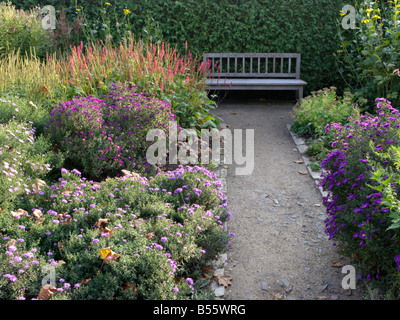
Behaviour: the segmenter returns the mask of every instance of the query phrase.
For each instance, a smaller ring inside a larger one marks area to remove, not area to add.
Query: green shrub
[[[138,299],[142,300],[169,299],[192,299],[198,295],[202,283],[201,268],[209,264],[211,260],[228,249],[230,236],[223,224],[230,216],[221,187],[214,174],[200,167],[180,167],[174,171],[162,173],[150,180],[126,171],[124,177],[106,180],[100,183],[81,178],[79,171],[62,169],[62,179],[38,193],[24,195],[14,207],[16,212],[4,211],[0,212],[0,233],[4,238],[0,242],[5,244],[8,239],[20,239],[27,248],[35,247],[41,259],[41,266],[47,265],[55,268],[57,290],[50,299]],[[0,264],[1,275],[6,299],[14,299],[18,296],[29,299],[37,297],[41,281],[41,273],[23,279],[6,264]],[[5,271],[17,277],[15,282],[3,280]],[[108,248],[114,252],[106,258],[106,252],[101,250]]]
[[[4,209],[10,207],[16,198],[27,192],[39,192],[40,188],[38,184],[43,179],[50,178],[54,169],[59,170],[63,160],[61,154],[54,154],[49,138],[46,138],[42,135],[35,138],[34,134],[35,130],[30,123],[22,124],[13,120],[6,124],[0,124],[0,165],[1,169],[0,178],[0,207]]]
[[[34,246],[27,247],[22,238],[13,239],[0,232],[0,260],[0,299],[5,300],[22,300],[35,298],[35,295],[29,295],[25,296],[26,292],[33,293],[39,293],[41,286],[41,281],[38,280],[39,275],[42,275],[42,269],[46,264],[45,258],[40,254],[40,250]],[[0,212],[0,219],[3,225],[7,221],[10,227],[16,225],[12,221],[11,214],[7,212],[8,218],[4,219],[5,211]]]
[[[368,111],[373,112],[374,102],[376,97],[385,97],[391,101],[394,105],[398,105],[399,101],[400,81],[394,71],[400,67],[400,44],[398,16],[400,12],[400,3],[398,0],[390,1],[374,1],[364,0],[356,3],[356,28],[345,30],[340,28],[338,34],[341,44],[341,48],[336,54],[339,70],[347,84],[348,88],[354,92],[359,102],[363,104]]]
[[[296,104],[293,111],[294,122],[291,126],[291,131],[304,136],[310,135],[314,137],[318,137],[325,134],[325,126],[333,122],[336,123],[346,123],[347,119],[352,113],[356,106],[352,101],[352,95],[346,92],[344,98],[338,97],[336,91],[336,87],[330,87],[316,92],[312,92],[311,95],[306,97]]]
[[[392,146],[386,150],[375,151],[375,157],[379,160],[369,160],[372,170],[371,180],[374,182],[370,187],[375,191],[381,194],[382,206],[386,207],[389,211],[385,215],[386,225],[385,223],[386,231],[391,237],[395,243],[399,243],[400,219],[400,199],[399,195],[400,189],[400,177],[399,173],[400,155],[400,148],[397,146]],[[400,287],[400,252],[394,248],[388,248],[388,259],[387,264],[390,270],[394,270],[393,274],[388,276],[391,285],[387,288],[389,297],[394,297],[398,296],[398,291]],[[395,254],[392,262],[390,259],[389,252],[393,252],[392,255]],[[393,266],[393,261],[397,268],[396,271]],[[394,165],[389,166],[387,164],[389,163]]]
[[[334,123],[346,124],[349,117],[357,108],[356,104],[352,103],[352,95],[346,91],[343,98],[337,96],[335,86],[314,92],[295,105],[293,112],[294,121],[290,128],[291,131],[301,136],[312,137],[311,141],[308,143],[307,154],[311,156],[318,162],[324,159],[328,153],[332,150],[332,143],[336,140],[336,135],[326,129],[329,124]]]
[[[86,98],[75,99],[64,103],[54,108],[50,114],[50,122],[48,129],[56,145],[65,155],[67,165],[72,168],[77,168],[83,171],[85,175],[95,178],[111,176],[115,176],[121,169],[134,170],[141,173],[145,172],[154,173],[156,169],[146,161],[147,148],[152,143],[145,140],[148,130],[157,128],[168,129],[169,121],[175,120],[169,104],[145,93],[136,93],[136,88],[117,85],[111,85],[109,94],[105,96],[105,100],[90,96]]]
[[[45,57],[47,51],[51,50],[51,43],[48,32],[42,27],[42,22],[38,16],[39,13],[37,9],[27,8],[30,11],[16,10],[14,5],[9,2],[0,2],[0,58],[12,51],[20,49],[21,54],[29,53],[33,48],[39,57]]]
[[[377,102],[377,113],[371,116],[361,115],[355,115],[347,125],[332,124],[329,129],[335,131],[338,135],[334,144],[335,150],[321,163],[326,172],[320,186],[329,194],[323,199],[327,207],[326,232],[340,248],[342,253],[351,257],[355,264],[359,279],[364,279],[382,287],[391,297],[399,298],[399,239],[400,234],[396,222],[398,218],[397,207],[392,210],[388,207],[389,185],[398,197],[399,187],[395,179],[391,180],[391,175],[397,170],[397,156],[392,152],[399,147],[400,113],[389,104],[385,99],[379,98]]]
[[[13,119],[19,122],[32,122],[32,126],[36,129],[36,133],[42,133],[45,125],[47,124],[47,119],[48,115],[47,111],[43,108],[36,105],[31,101],[30,101],[25,98],[21,98],[17,96],[3,96],[0,100],[0,123],[4,124],[8,122]]]

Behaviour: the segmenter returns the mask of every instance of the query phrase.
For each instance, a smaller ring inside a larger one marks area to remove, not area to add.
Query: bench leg
[[[303,89],[301,86],[296,92],[296,98],[299,102],[303,97]]]
[[[298,94],[299,96],[299,102],[302,98],[303,100],[303,87],[299,88]]]

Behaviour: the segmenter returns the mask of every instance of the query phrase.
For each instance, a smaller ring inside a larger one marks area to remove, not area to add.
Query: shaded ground
[[[229,167],[226,186],[229,206],[232,216],[227,228],[236,235],[231,240],[232,248],[228,253],[228,261],[225,267],[225,272],[233,277],[232,284],[225,291],[224,300],[318,299],[337,300],[364,299],[365,292],[359,286],[349,294],[341,285],[344,276],[341,266],[349,264],[347,260],[339,255],[324,233],[325,208],[322,204],[322,197],[311,176],[298,173],[307,169],[304,164],[296,164],[293,160],[300,160],[301,156],[296,147],[286,126],[293,121],[289,115],[294,105],[293,100],[268,100],[256,101],[226,99],[219,103],[220,107],[216,112],[230,129],[254,129],[255,159],[254,170],[251,175],[235,176],[235,162]]]

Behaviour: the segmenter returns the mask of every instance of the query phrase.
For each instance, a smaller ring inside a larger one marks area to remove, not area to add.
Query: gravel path
[[[293,162],[302,158],[286,126],[293,121],[290,114],[294,105],[292,101],[272,101],[264,102],[230,101],[220,102],[220,107],[216,112],[223,120],[223,126],[233,129],[254,129],[255,149],[254,171],[251,175],[235,176],[235,163],[229,166],[226,182],[226,190],[232,217],[228,224],[229,230],[235,234],[231,241],[232,248],[228,253],[228,260],[223,271],[232,277],[232,284],[225,289],[223,299],[228,300],[257,300],[288,299],[301,300],[305,299],[336,300],[364,299],[365,293],[361,287],[349,291],[342,288],[342,280],[346,275],[342,273],[342,266],[350,264],[345,258],[339,255],[324,232],[325,208],[322,204],[322,197],[310,174],[300,174],[299,171],[307,171],[306,165]]]

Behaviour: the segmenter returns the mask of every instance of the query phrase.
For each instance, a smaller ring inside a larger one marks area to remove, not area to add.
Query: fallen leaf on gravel
[[[273,300],[282,300],[283,298],[283,296],[279,293],[275,293],[277,294],[273,294]]]
[[[48,300],[57,289],[54,286],[50,285],[46,285],[42,287],[38,296],[37,297],[38,300]]]
[[[302,164],[305,162],[302,160],[294,160],[293,162],[297,164]]]
[[[341,267],[344,265],[340,262],[333,262],[331,266],[334,267]]]
[[[304,170],[300,170],[299,172],[298,170],[298,173],[304,175],[308,175],[308,171]]]
[[[231,283],[232,277],[230,275],[226,274],[216,274],[212,277],[215,277],[217,281],[220,286],[228,287]]]
[[[320,204],[314,204],[315,207],[320,207],[322,205]]]
[[[327,300],[327,297],[325,296],[321,296],[317,297],[317,300]]]
[[[237,113],[235,112],[231,112],[232,115],[237,115]]]

